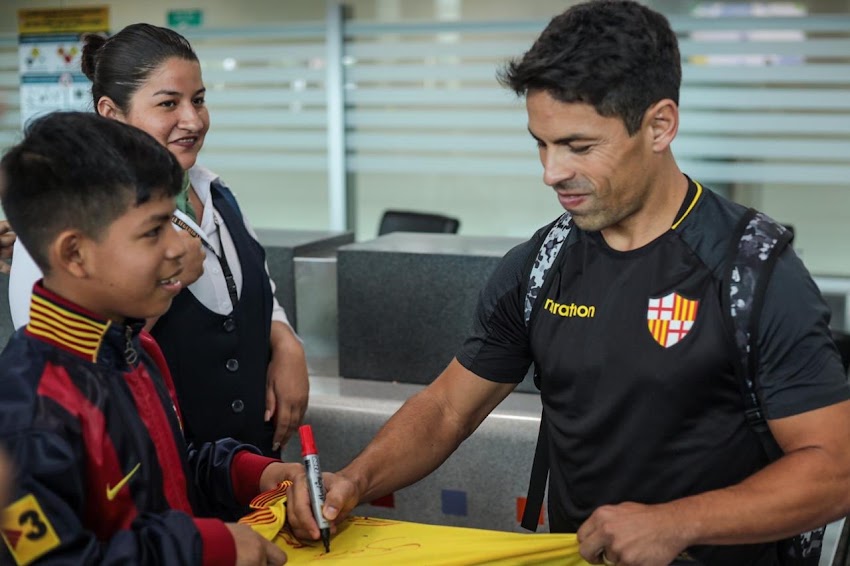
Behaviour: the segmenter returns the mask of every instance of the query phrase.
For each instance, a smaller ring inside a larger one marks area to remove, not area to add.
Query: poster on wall
[[[34,117],[56,110],[91,110],[90,83],[82,73],[80,65],[83,35],[92,32],[108,33],[109,7],[82,7],[55,9],[26,9],[18,11],[20,99],[22,128]]]

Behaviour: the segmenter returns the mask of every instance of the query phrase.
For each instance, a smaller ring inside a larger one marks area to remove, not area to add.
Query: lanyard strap
[[[222,253],[219,255],[213,247],[190,226],[180,218],[172,215],[172,223],[189,233],[192,237],[199,238],[203,246],[213,254],[217,259],[222,270],[226,286],[234,311],[238,302],[238,296],[236,283],[222,246]]]

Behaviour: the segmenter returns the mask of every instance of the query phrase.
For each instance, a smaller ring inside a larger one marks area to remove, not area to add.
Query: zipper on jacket
[[[132,341],[133,330],[131,326],[127,325],[125,327],[125,347],[124,354],[125,360],[129,366],[133,366],[138,360],[138,353],[135,348]]]

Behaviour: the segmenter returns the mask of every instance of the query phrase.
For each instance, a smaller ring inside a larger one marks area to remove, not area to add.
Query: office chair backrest
[[[460,223],[458,219],[437,214],[395,210],[386,210],[383,215],[379,226],[378,235],[399,231],[435,233],[457,233]]]

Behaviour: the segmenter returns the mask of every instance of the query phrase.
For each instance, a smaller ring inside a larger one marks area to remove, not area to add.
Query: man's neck
[[[619,251],[630,251],[643,247],[667,232],[674,222],[688,192],[688,179],[675,165],[653,179],[649,194],[641,209],[620,222],[601,231],[608,246]]]

